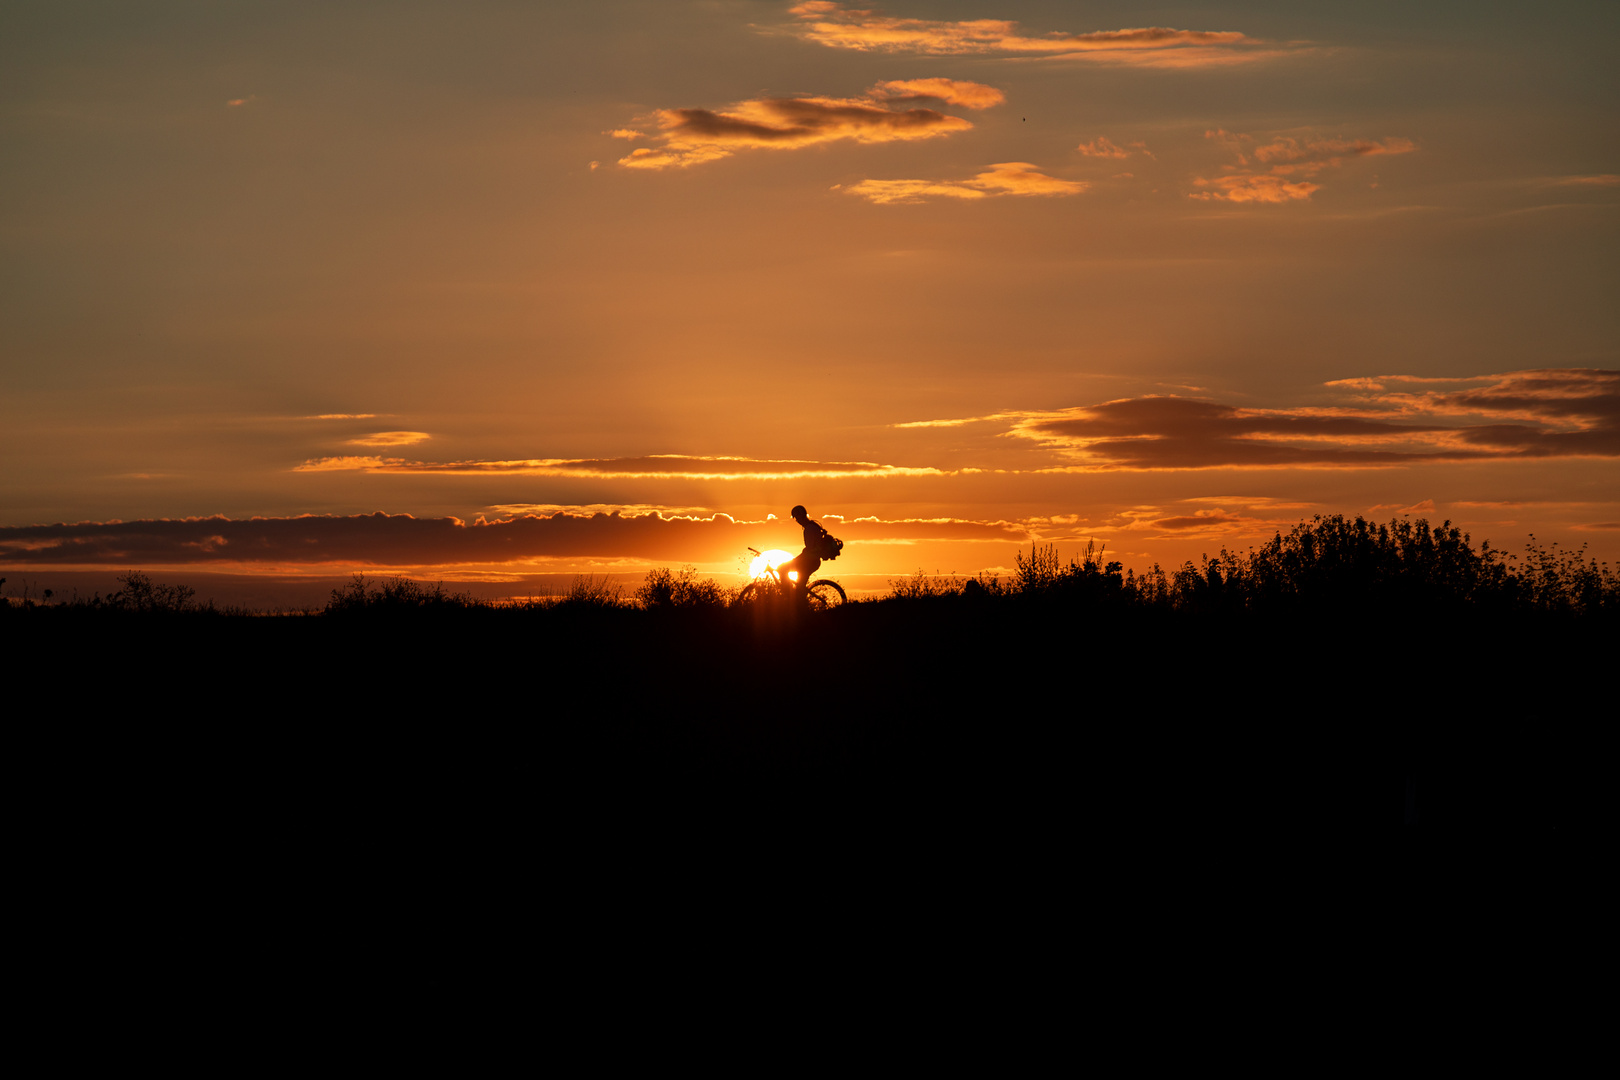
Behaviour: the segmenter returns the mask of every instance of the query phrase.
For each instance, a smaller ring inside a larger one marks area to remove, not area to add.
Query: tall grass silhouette
[[[922,575],[891,582],[890,599],[903,601],[955,596],[1079,602],[1203,614],[1297,614],[1306,608],[1345,613],[1388,610],[1392,607],[1470,608],[1500,614],[1533,612],[1582,616],[1620,613],[1620,573],[1578,551],[1530,543],[1522,556],[1504,553],[1484,542],[1476,549],[1468,536],[1448,521],[1432,527],[1424,520],[1398,519],[1383,525],[1339,515],[1316,517],[1245,553],[1224,549],[1168,571],[1157,564],[1141,572],[1125,569],[1120,561],[1105,561],[1104,550],[1093,542],[1065,562],[1054,545],[1037,543],[1015,555],[1015,571],[1006,582],[983,576],[971,580]]]

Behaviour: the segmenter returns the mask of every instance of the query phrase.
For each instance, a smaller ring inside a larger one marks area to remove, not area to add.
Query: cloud
[[[1471,382],[1492,382],[1499,376],[1447,377],[1424,377],[1400,375],[1383,375],[1385,376],[1359,377],[1329,381],[1323,384],[1325,387],[1382,391],[1388,383],[1411,384],[1455,385]]]
[[[1290,527],[1299,520],[1299,511],[1313,508],[1317,504],[1257,496],[1206,496],[1176,500],[1181,505],[1191,504],[1191,508],[1169,511],[1164,507],[1149,505],[1121,509],[1093,526],[1092,533],[1158,534],[1157,539],[1172,538],[1179,541],[1262,534]]]
[[[616,514],[637,516],[654,513],[664,516],[712,516],[714,511],[709,507],[642,503],[600,503],[578,504],[528,503],[494,504],[487,509],[502,517],[534,516],[552,516],[559,513],[579,515]]]
[[[384,467],[386,463],[383,458],[372,456],[338,456],[309,460],[293,469],[297,472],[318,472],[367,470]]]
[[[1399,514],[1432,514],[1436,512],[1436,506],[1433,499],[1429,498],[1410,505],[1403,505],[1399,503],[1377,504],[1368,508],[1368,513],[1375,513],[1392,510]]]
[[[939,470],[864,462],[826,462],[786,459],[757,459],[740,457],[669,455],[622,458],[480,460],[449,462],[427,462],[375,457],[334,457],[309,460],[291,470],[297,472],[351,471],[453,475],[534,475],[604,479],[685,479],[698,480],[844,478],[946,475]]]
[[[869,95],[874,98],[893,101],[938,100],[948,104],[978,110],[1000,105],[1005,102],[1005,95],[999,89],[979,83],[935,77],[909,80],[891,80],[877,83]]]
[[[1258,146],[1253,136],[1218,129],[1205,132],[1205,137],[1227,145],[1235,153],[1237,164],[1222,167],[1227,175],[1194,178],[1193,184],[1206,190],[1188,194],[1194,200],[1276,204],[1307,200],[1322,187],[1312,179],[1324,172],[1342,167],[1347,161],[1367,157],[1404,154],[1418,149],[1410,139],[1398,138],[1352,140],[1317,137],[1278,137]]]
[[[375,418],[377,414],[365,413],[358,414],[340,413],[332,413],[330,414],[321,414],[305,417],[305,419],[334,420],[368,419]]]
[[[1218,510],[1197,510],[1192,515],[1162,518],[1151,522],[1155,527],[1170,530],[1206,529],[1212,526],[1243,523],[1251,523],[1252,519]]]
[[[248,565],[268,568],[309,566],[392,567],[522,563],[548,559],[578,557],[722,563],[741,555],[748,546],[768,546],[798,538],[794,523],[737,520],[726,514],[695,515],[559,512],[547,515],[524,515],[494,522],[384,514],[238,519],[220,517],[0,527],[0,563],[11,566],[134,565]],[[949,519],[843,519],[822,515],[849,544],[902,544],[930,541],[976,542],[1015,545],[1029,541],[1032,531],[1020,522]]]
[[[390,447],[411,445],[430,439],[430,434],[410,431],[379,432],[349,440],[349,444],[371,447]]]
[[[1337,167],[1347,158],[1410,153],[1417,148],[1411,140],[1402,138],[1387,138],[1381,142],[1373,140],[1313,139],[1303,141],[1292,137],[1278,139],[1266,145],[1254,148],[1252,152],[1255,159],[1262,162],[1280,162],[1288,164],[1273,167],[1313,173],[1329,167]]]
[[[1285,410],[1246,409],[1187,398],[1157,396],[1113,401],[1019,420],[1010,433],[1058,450],[1078,464],[1099,468],[1174,469],[1222,467],[1272,467],[1333,464],[1360,467],[1409,460],[1413,455],[1375,445],[1438,429],[1397,424],[1363,417],[1302,415]]]
[[[1620,457],[1620,371],[1597,369],[1548,369],[1448,380],[1393,376],[1337,381],[1326,385],[1347,394],[1345,406],[1262,409],[1238,407],[1208,400],[1169,396],[1129,398],[1050,412],[1006,412],[960,421],[919,421],[897,426],[940,426],[979,421],[1003,421],[1008,436],[1025,439],[1059,456],[1058,470],[1171,470],[1217,468],[1373,468],[1442,461],[1482,461],[1574,457]]]
[[[645,137],[644,133],[637,130],[624,128],[617,128],[603,133],[615,138],[631,140]]]
[[[623,167],[656,170],[690,166],[729,157],[739,149],[793,149],[845,140],[861,143],[877,143],[930,138],[972,129],[971,121],[929,108],[900,109],[895,106],[922,100],[936,100],[973,109],[987,108],[1004,102],[1002,92],[987,85],[944,78],[881,81],[863,98],[836,98],[820,96],[750,99],[718,111],[698,108],[662,109],[652,113],[660,145],[638,148],[617,162]],[[642,133],[620,128],[613,135],[628,138]]]
[[[1117,159],[1123,159],[1129,157],[1129,151],[1120,147],[1105,137],[1099,137],[1087,143],[1082,143],[1076,149],[1081,155]]]
[[[1065,180],[1042,174],[1037,166],[1024,162],[996,163],[971,179],[960,181],[938,181],[911,179],[885,180],[864,180],[845,189],[849,193],[878,204],[915,203],[931,197],[973,199],[999,195],[1042,196],[1061,196],[1081,193],[1090,186],[1087,182]]]
[[[1077,194],[1086,190],[1089,183],[1063,180],[1042,174],[1035,165],[1023,162],[1009,162],[992,165],[986,172],[978,174],[970,183],[1002,194],[1023,195],[1066,195]]]
[[[1020,33],[1017,22],[991,19],[948,21],[890,17],[826,0],[808,0],[789,9],[797,21],[790,31],[807,41],[828,47],[861,51],[910,52],[936,55],[992,54],[1057,58],[1080,58],[1142,66],[1183,67],[1246,62],[1278,51],[1255,49],[1256,42],[1237,31],[1199,31],[1160,27],[1146,27],[1076,33],[1051,32],[1035,38]]]
[[[931,197],[945,197],[961,199],[978,199],[986,197],[986,192],[963,183],[921,180],[915,179],[877,180],[867,179],[844,189],[847,193],[857,195],[877,204],[916,203]]]
[[[1203,200],[1218,199],[1238,203],[1256,202],[1269,203],[1308,200],[1314,192],[1320,190],[1320,185],[1307,181],[1289,181],[1281,176],[1245,174],[1211,179],[1197,178],[1194,183],[1203,187],[1214,187],[1214,191],[1189,194],[1191,198]]]
[[[1620,174],[1596,174],[1594,175],[1577,175],[1554,178],[1551,183],[1558,186],[1594,186],[1603,187],[1620,185]]]

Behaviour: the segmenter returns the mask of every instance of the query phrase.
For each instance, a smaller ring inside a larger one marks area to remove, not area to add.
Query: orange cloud
[[[1368,405],[1410,416],[1435,416],[1518,421],[1514,424],[1495,424],[1479,428],[1471,438],[1479,444],[1507,446],[1530,445],[1579,447],[1598,456],[1620,455],[1620,371],[1603,369],[1539,369],[1482,377],[1445,380],[1382,376],[1367,380],[1359,388],[1366,391],[1360,400]],[[1443,384],[1447,382],[1460,388],[1417,391],[1391,390],[1387,384]],[[1532,438],[1529,425],[1538,425],[1549,439]]]
[[[1402,138],[1388,138],[1380,142],[1372,140],[1313,139],[1303,141],[1293,138],[1280,138],[1271,143],[1253,150],[1254,157],[1261,162],[1279,161],[1299,164],[1291,167],[1316,171],[1328,167],[1337,167],[1346,158],[1409,153],[1417,148],[1411,140]]]
[[[599,513],[637,516],[654,513],[667,517],[676,516],[711,516],[715,513],[711,508],[698,506],[675,506],[666,504],[630,503],[555,504],[550,503],[513,503],[493,505],[487,508],[499,515],[507,517],[534,516],[552,516],[559,513],[593,515]]]
[[[349,444],[372,447],[390,447],[411,445],[430,439],[430,434],[410,431],[377,432],[377,433],[349,440]]]
[[[1084,182],[1062,180],[1042,174],[1035,165],[1023,162],[1009,162],[992,165],[988,171],[979,174],[969,183],[998,193],[1018,195],[1068,195],[1081,193],[1090,186]]]
[[[1264,145],[1255,146],[1253,136],[1217,130],[1206,131],[1205,138],[1224,143],[1234,150],[1238,165],[1223,167],[1228,175],[1194,178],[1194,185],[1208,190],[1188,194],[1192,199],[1227,201],[1237,203],[1282,203],[1307,200],[1322,187],[1311,179],[1327,170],[1341,168],[1348,160],[1372,156],[1405,154],[1417,150],[1414,142],[1404,138],[1387,138],[1383,140],[1279,137]],[[1263,172],[1256,165],[1269,166]]]
[[[1552,183],[1559,186],[1613,186],[1620,185],[1620,174],[1597,174],[1593,175],[1578,175],[1555,178]]]
[[[911,52],[940,55],[1000,54],[1099,59],[1150,66],[1194,66],[1247,61],[1257,55],[1237,48],[1256,44],[1242,33],[1231,31],[1191,31],[1158,26],[1080,33],[1052,32],[1036,38],[1020,34],[1017,22],[991,19],[948,21],[888,17],[827,0],[808,0],[789,9],[799,22],[793,31],[803,39],[829,47],[862,51]]]
[[[1620,457],[1620,370],[1547,369],[1455,380],[1420,380],[1407,377],[1343,380],[1328,385],[1354,392],[1353,403],[1341,407],[1243,408],[1206,400],[1151,395],[1050,412],[1010,412],[952,422],[999,421],[1008,424],[1007,434],[1029,440],[1066,461],[1056,468],[1086,470],[1316,467],[1321,468],[1376,468],[1430,461],[1478,461],[1562,457]],[[1406,382],[1463,384],[1460,389],[1411,391],[1387,389]],[[925,421],[896,426],[936,426],[945,422]]]
[[[940,470],[861,462],[824,462],[788,459],[763,459],[677,455],[652,455],[628,458],[482,460],[451,462],[425,462],[375,457],[337,457],[309,460],[291,470],[297,472],[344,471],[454,475],[536,475],[606,479],[689,479],[694,480],[842,478],[944,475]]]
[[[370,470],[383,468],[387,464],[383,458],[372,456],[337,456],[310,460],[294,468],[295,472],[316,472]]]
[[[898,109],[891,106],[929,98],[980,110],[1003,102],[1001,91],[983,84],[939,78],[879,82],[865,98],[804,97],[751,99],[719,111],[695,108],[658,110],[652,115],[660,130],[661,145],[636,149],[617,163],[624,167],[657,170],[694,165],[729,157],[738,149],[792,149],[844,140],[865,144],[929,138],[972,129],[970,121],[927,108]],[[630,129],[620,129],[616,137],[631,137]]]
[[[1424,515],[1436,513],[1436,506],[1433,499],[1429,498],[1410,505],[1403,505],[1399,503],[1385,504],[1378,504],[1368,508],[1368,513],[1375,513],[1392,510],[1400,514],[1409,515],[1413,514]]]
[[[1193,181],[1199,186],[1216,188],[1216,190],[1189,194],[1190,198],[1202,200],[1218,199],[1238,203],[1254,202],[1263,203],[1279,203],[1308,200],[1313,192],[1320,190],[1320,185],[1307,181],[1291,181],[1279,176],[1246,174],[1210,179],[1198,178]]]
[[[962,183],[912,179],[880,180],[866,179],[843,190],[849,193],[863,197],[876,204],[916,203],[931,197],[943,197],[963,199],[978,199],[986,197],[986,192]]]
[[[1105,137],[1099,137],[1090,142],[1081,144],[1075,149],[1084,156],[1090,156],[1119,159],[1123,159],[1129,156],[1129,151],[1120,147]]]
[[[337,420],[366,419],[375,418],[376,414],[365,413],[361,414],[334,413],[330,414],[320,414],[304,418],[306,419]]]
[[[877,83],[871,92],[872,98],[892,101],[937,100],[953,105],[979,110],[1000,105],[1005,102],[1005,94],[998,89],[981,83],[935,77],[909,80],[891,80]]]
[[[1023,162],[996,163],[971,179],[962,181],[935,181],[911,179],[887,180],[864,180],[844,190],[878,204],[915,203],[931,197],[975,199],[993,195],[1058,196],[1078,194],[1090,187],[1086,182],[1064,180],[1041,173],[1036,165]]]

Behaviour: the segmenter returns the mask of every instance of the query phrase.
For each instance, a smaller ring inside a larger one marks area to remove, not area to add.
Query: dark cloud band
[[[510,563],[550,558],[621,558],[681,562],[721,562],[788,530],[798,533],[793,523],[738,521],[722,513],[705,517],[561,513],[468,524],[456,518],[426,518],[378,513],[358,516],[308,516],[235,520],[222,517],[66,524],[0,528],[0,565],[21,566],[214,564],[401,566]],[[941,520],[828,519],[824,521],[847,541],[970,540],[1021,544],[1030,534],[1020,523]]]

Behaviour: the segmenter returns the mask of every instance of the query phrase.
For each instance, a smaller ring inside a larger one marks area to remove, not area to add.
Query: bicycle
[[[760,576],[743,587],[737,598],[738,604],[748,604],[775,597],[785,598],[789,593],[790,583],[784,580],[777,569],[767,564]],[[847,597],[841,585],[832,579],[820,578],[807,583],[803,589],[803,597],[812,611],[830,610],[847,602]],[[757,557],[762,557],[762,552],[749,546],[747,550]]]

